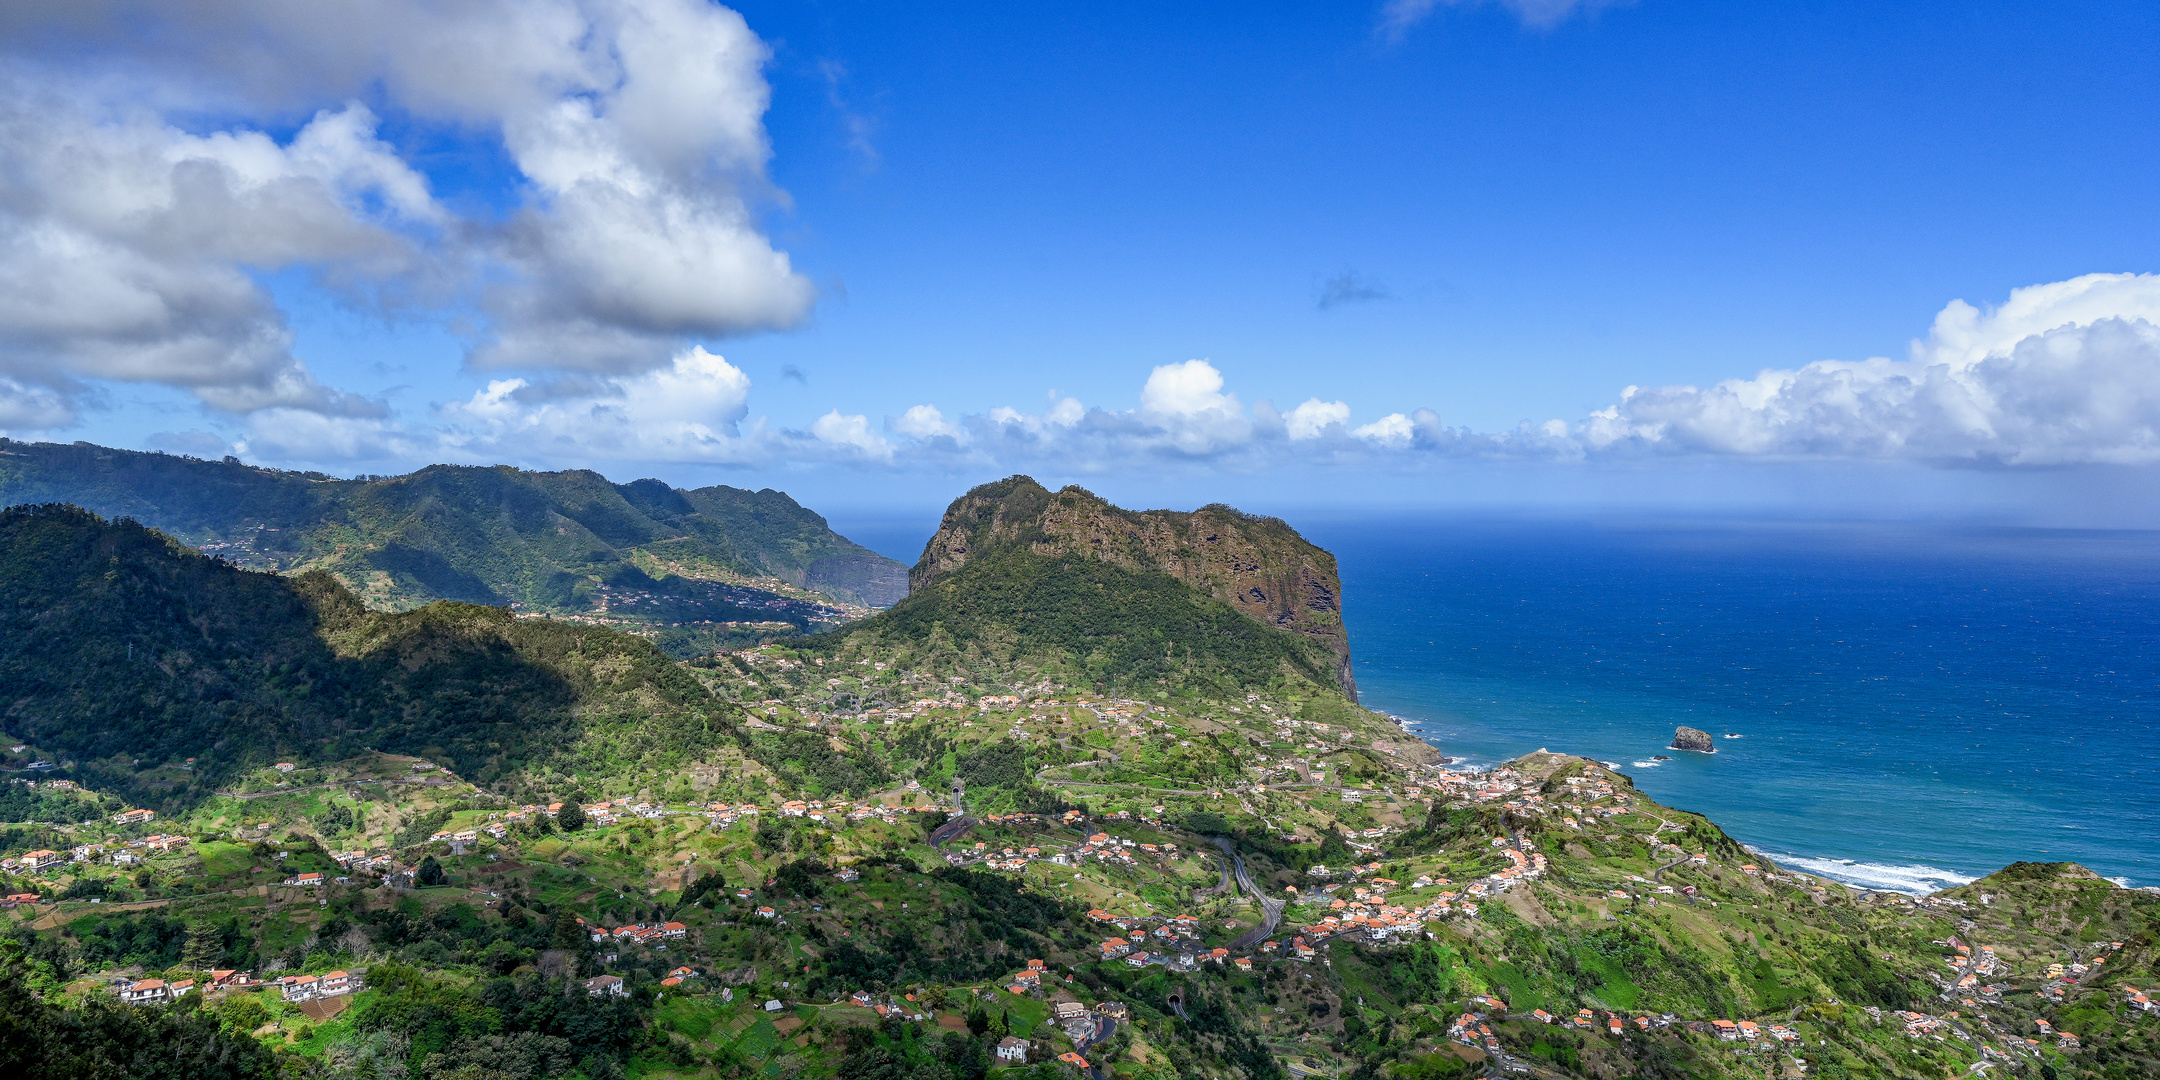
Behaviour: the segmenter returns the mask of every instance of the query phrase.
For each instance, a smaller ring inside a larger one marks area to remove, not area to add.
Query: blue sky
[[[72,16],[9,15],[4,138],[25,162],[0,221],[0,282],[61,283],[0,316],[0,424],[10,435],[153,447],[340,472],[396,472],[434,460],[493,461],[788,489],[817,506],[910,514],[980,480],[1024,470],[1154,504],[1618,506],[1808,512],[1916,511],[2107,524],[2160,458],[2160,285],[2156,271],[2160,15],[2151,5],[1566,3],[999,7],[781,4],[598,0],[334,3],[303,21],[262,0],[233,0],[162,20],[117,3]]]

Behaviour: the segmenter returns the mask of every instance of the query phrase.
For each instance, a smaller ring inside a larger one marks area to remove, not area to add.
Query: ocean
[[[2074,861],[2132,886],[2160,883],[2160,534],[1869,525],[1635,522],[1298,520],[1305,535],[1338,555],[1361,698],[1468,766],[1487,766],[1542,747],[1613,762],[1658,802],[1709,815],[1735,837],[1780,863],[1864,887],[1918,893],[1965,882],[2018,860]],[[1681,723],[1714,734],[1714,756],[1665,749]]]

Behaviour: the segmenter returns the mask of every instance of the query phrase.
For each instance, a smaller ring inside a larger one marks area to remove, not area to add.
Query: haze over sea
[[[1590,524],[1526,521],[1297,521],[1305,535],[1338,554],[1362,699],[1467,764],[1488,765],[1543,747],[1616,762],[1653,799],[1710,816],[1739,840],[1792,867],[1873,888],[1920,893],[1971,879],[2018,860],[2074,861],[2131,885],[2160,885],[2160,579],[2160,534],[1811,524]],[[1680,723],[1717,735],[1715,756],[1665,749]]]

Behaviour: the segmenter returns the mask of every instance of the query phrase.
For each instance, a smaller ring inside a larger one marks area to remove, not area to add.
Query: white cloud
[[[1289,439],[1300,441],[1318,438],[1330,427],[1345,424],[1350,416],[1350,407],[1340,400],[1331,403],[1312,398],[1297,406],[1283,417]]]
[[[965,430],[946,421],[940,410],[931,405],[915,405],[900,416],[888,421],[888,428],[897,434],[911,438],[927,440],[941,437],[958,440],[965,438]]]
[[[1574,424],[1555,418],[1493,433],[1447,427],[1431,409],[1398,410],[1353,427],[1349,403],[1312,398],[1283,413],[1263,400],[1246,409],[1211,362],[1195,360],[1153,368],[1133,410],[1085,409],[1068,397],[1041,416],[1007,407],[951,421],[933,410],[939,430],[958,427],[971,435],[966,447],[929,445],[912,424],[895,423],[893,433],[916,440],[893,447],[892,461],[968,462],[988,468],[1049,466],[1072,471],[1107,471],[1169,461],[1233,470],[1256,470],[1297,462],[1393,469],[1436,458],[1570,461],[1651,454],[1768,458],[1887,459],[2014,466],[2160,462],[2160,275],[2111,274],[2016,289],[2001,306],[1983,311],[1959,300],[1945,307],[1905,360],[1826,361],[1698,387],[1628,388],[1619,402]]]
[[[1402,413],[1391,413],[1375,421],[1354,429],[1352,433],[1355,437],[1393,448],[1403,448],[1409,446],[1415,433],[1415,428],[1410,418]]]
[[[813,422],[812,432],[818,440],[830,446],[855,452],[866,458],[876,460],[889,460],[892,455],[892,446],[873,430],[866,416],[860,414],[844,415],[835,409]]]
[[[1153,369],[1141,392],[1141,408],[1148,412],[1177,416],[1195,416],[1208,413],[1225,414],[1239,412],[1235,396],[1221,393],[1224,382],[1222,375],[1206,360],[1195,359],[1176,364],[1162,365]]]
[[[550,386],[516,378],[492,381],[466,401],[444,407],[440,445],[463,460],[574,462],[597,459],[610,460],[741,463],[765,459],[772,441],[760,424],[745,430],[750,384],[748,376],[721,357],[697,346],[678,355],[668,367],[638,375]]]
[[[1410,29],[1428,18],[1439,7],[1469,7],[1494,2],[1510,11],[1526,26],[1535,29],[1547,29],[1564,21],[1579,12],[1589,13],[1627,0],[1388,0],[1382,5],[1379,23],[1380,32],[1391,39],[1398,39]]]
[[[274,271],[296,265],[338,266],[362,273],[394,272],[414,266],[416,254],[401,228],[428,225],[440,217],[423,180],[375,138],[373,114],[357,104],[318,113],[284,146],[256,132],[191,135],[149,118],[95,119],[66,102],[40,97],[0,80],[0,141],[10,167],[0,171],[0,375],[40,390],[42,400],[71,417],[90,379],[161,383],[185,389],[213,408],[235,412],[284,407],[347,415],[380,415],[381,406],[322,386],[291,352],[292,337],[282,317],[246,270]]]
[[[1938,315],[1928,339],[1913,342],[1907,360],[1821,361],[1793,370],[1770,370],[1710,387],[1628,388],[1618,403],[1589,417],[1578,436],[1588,450],[1608,452],[1636,450],[1753,456],[1879,458],[2017,465],[2160,462],[2160,275],[2096,275],[2015,290],[2005,304],[1987,312],[1955,300]]]
[[[381,406],[322,386],[293,353],[291,330],[255,275],[298,268],[312,272],[344,298],[448,315],[476,304],[483,315],[474,365],[628,374],[667,367],[690,339],[793,326],[808,314],[815,290],[762,233],[753,206],[782,199],[765,178],[766,48],[735,12],[702,0],[216,0],[181,5],[88,0],[0,8],[0,246],[0,375],[19,384],[0,416],[72,417],[97,379],[179,386],[224,412],[293,409],[357,418],[381,415]],[[375,134],[375,116],[355,99],[380,100],[441,138],[497,138],[521,177],[523,202],[499,222],[491,210],[464,217],[434,200],[427,177]],[[296,119],[307,122],[284,143],[263,132]],[[211,130],[182,130],[205,115],[224,118]]]
[[[46,386],[30,385],[0,376],[0,430],[19,432],[38,432],[66,426],[74,422],[76,414],[72,404],[59,392]]]

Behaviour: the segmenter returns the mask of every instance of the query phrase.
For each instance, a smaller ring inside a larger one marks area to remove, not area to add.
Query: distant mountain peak
[[[1317,682],[1356,696],[1334,558],[1281,521],[1214,504],[1194,511],[1126,510],[1077,485],[1052,492],[1029,476],[1015,476],[976,487],[951,503],[910,576],[910,599],[863,627],[866,634],[919,633],[1018,635],[1019,647],[1058,650],[1126,677],[1145,668],[1161,679],[1203,663],[1225,669],[1227,679],[1266,682],[1285,664]]]

